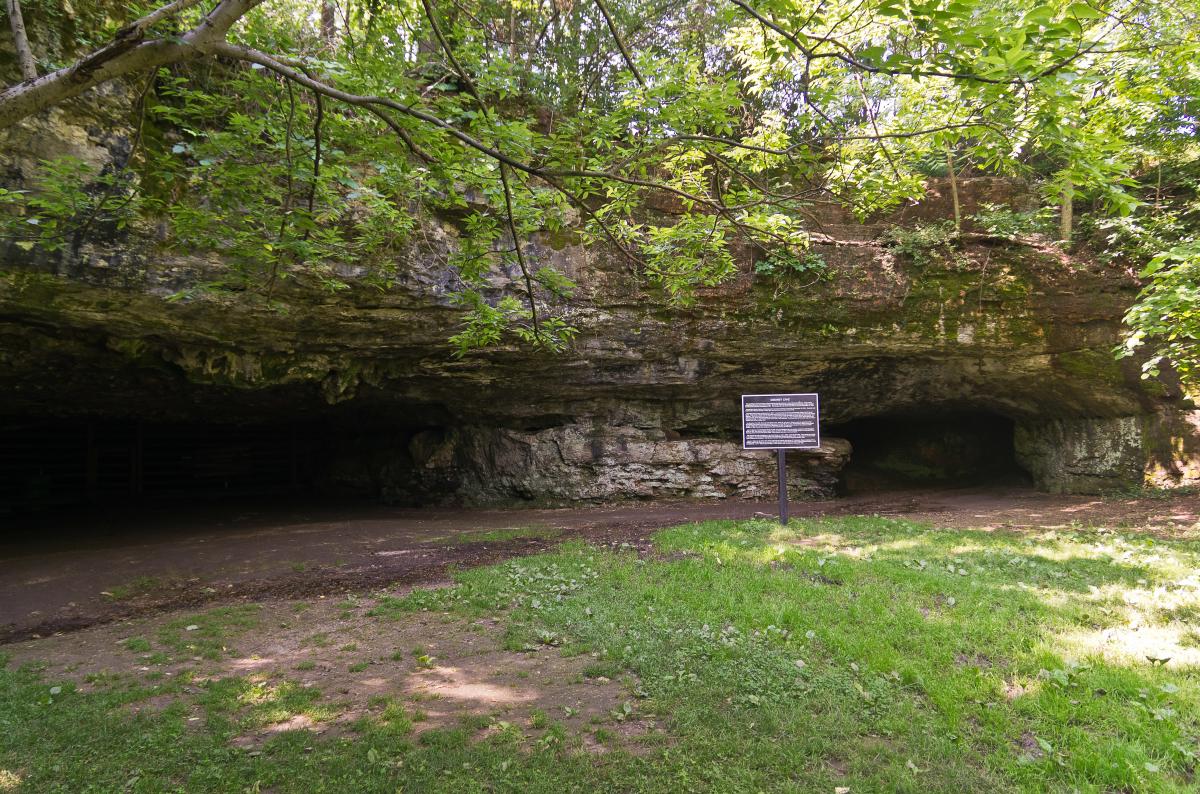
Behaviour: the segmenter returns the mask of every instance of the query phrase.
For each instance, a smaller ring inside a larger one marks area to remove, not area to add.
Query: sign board
[[[797,394],[742,395],[743,449],[817,449],[820,445],[819,414],[819,396],[814,393]]]

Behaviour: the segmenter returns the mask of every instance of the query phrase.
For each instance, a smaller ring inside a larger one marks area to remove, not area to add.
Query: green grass
[[[165,583],[156,577],[140,576],[128,583],[112,587],[101,594],[115,601],[126,600],[155,590],[163,587]]]
[[[515,527],[498,529],[470,531],[456,533],[450,537],[450,541],[455,544],[463,544],[493,542],[503,542],[520,539],[548,539],[556,537],[562,533],[560,529],[548,527]]]
[[[190,615],[168,622],[157,634],[159,643],[181,656],[197,656],[207,659],[218,659],[226,655],[237,654],[230,644],[234,638],[258,626],[260,606],[256,604],[240,605],[216,608],[203,613]]]
[[[201,682],[193,695],[178,680],[151,687],[115,677],[84,695],[67,682],[46,681],[37,667],[0,670],[0,775],[16,776],[29,791],[348,791],[831,791],[844,785],[852,792],[1193,792],[1200,723],[1200,651],[1188,644],[1200,606],[1200,544],[1086,529],[1028,534],[946,530],[878,517],[796,522],[787,530],[769,522],[715,522],[672,528],[656,535],[656,554],[645,559],[571,543],[554,552],[459,573],[454,587],[380,600],[371,611],[385,633],[390,621],[425,609],[503,617],[508,647],[597,654],[585,673],[629,680],[628,701],[588,731],[610,751],[599,755],[579,750],[579,739],[558,727],[535,741],[512,725],[478,740],[468,726],[409,733],[420,716],[392,703],[357,721],[353,735],[325,739],[303,731],[280,733],[253,756],[228,744],[234,735],[301,714],[328,720],[338,709],[295,681],[230,678]],[[624,722],[655,720],[668,734],[632,753],[621,735]],[[178,699],[160,712],[131,715],[123,707],[168,691]],[[186,729],[189,702],[204,709],[204,729]]]
[[[131,652],[138,653],[145,653],[151,651],[151,644],[146,638],[139,636],[135,636],[124,641],[125,648]]]

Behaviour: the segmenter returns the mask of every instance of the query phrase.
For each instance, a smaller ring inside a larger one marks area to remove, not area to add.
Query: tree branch
[[[126,26],[117,32],[115,39],[123,39],[142,36],[148,29],[161,20],[174,16],[187,9],[199,4],[205,0],[173,0],[175,1],[154,11]]]
[[[602,15],[610,32],[618,47],[624,61],[637,81],[645,89],[647,84],[635,64],[607,8],[602,0],[593,0]]]
[[[990,78],[967,72],[950,72],[939,70],[890,70],[865,63],[844,52],[834,52],[818,53],[812,48],[805,45],[799,38],[756,10],[743,0],[729,0],[760,23],[781,36],[789,43],[800,51],[807,62],[820,58],[830,58],[838,60],[855,69],[863,72],[896,76],[905,75],[916,77],[941,77],[959,80],[1001,85],[1022,83],[1027,81],[1019,78]],[[839,48],[845,48],[841,43],[826,37],[820,41],[832,43]],[[1063,66],[1057,65],[1038,77],[1044,76]]]
[[[313,127],[314,146],[312,178],[309,188],[307,200],[307,210],[310,218],[314,210],[315,201],[320,175],[322,151],[322,128],[324,116],[324,103],[322,95],[314,92],[315,110],[315,115]],[[310,232],[306,228],[303,239],[307,240]]]
[[[24,23],[19,0],[7,0],[7,9],[17,57],[23,80],[28,81],[36,79],[38,75],[35,60],[32,53]]]
[[[132,74],[184,61],[209,51],[213,44],[223,40],[234,23],[265,0],[222,0],[195,28],[178,38],[142,40],[144,28],[138,29],[138,22],[126,28],[127,34],[118,33],[114,41],[71,65],[0,91],[0,129],[6,128],[29,116],[83,93],[101,84]],[[184,0],[165,6],[176,13],[188,5]]]

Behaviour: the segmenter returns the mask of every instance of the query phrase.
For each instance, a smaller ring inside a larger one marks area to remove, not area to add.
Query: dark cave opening
[[[824,435],[846,438],[854,447],[849,462],[840,474],[839,493],[849,495],[879,490],[931,487],[959,487],[985,485],[1028,485],[1031,479],[1018,463],[1014,447],[1014,422],[1008,418],[988,411],[948,411],[918,412],[865,417],[822,428]]]
[[[188,510],[205,510],[225,504],[238,508],[250,505],[380,500],[380,472],[386,472],[392,484],[391,502],[419,505],[436,498],[436,486],[405,474],[420,467],[421,450],[445,434],[444,418],[416,408],[382,416],[357,412],[332,412],[328,416],[273,419],[257,416],[233,420],[138,421],[129,419],[32,417],[0,419],[0,523],[30,525],[30,519],[64,516],[124,516],[186,505]]]
[[[239,423],[161,422],[37,418],[0,423],[0,514],[21,514],[94,507],[129,506],[163,501],[232,498],[299,493],[311,488],[325,444],[309,425],[281,422]]]

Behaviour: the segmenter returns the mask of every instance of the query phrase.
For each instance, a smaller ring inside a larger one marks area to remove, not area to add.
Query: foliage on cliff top
[[[22,246],[71,248],[99,230],[119,233],[132,215],[165,221],[167,245],[218,250],[239,265],[248,288],[269,292],[291,273],[314,273],[332,289],[340,288],[331,261],[366,261],[386,289],[420,213],[455,214],[461,234],[449,254],[467,315],[459,351],[519,337],[546,348],[561,348],[575,331],[561,315],[570,284],[538,270],[526,247],[534,231],[582,225],[585,242],[603,242],[672,299],[682,302],[735,273],[734,244],[800,262],[813,235],[811,203],[833,199],[866,215],[921,196],[924,178],[944,162],[947,172],[982,171],[1032,177],[1055,203],[1065,196],[1117,217],[1135,210],[1143,196],[1135,179],[1162,163],[1194,158],[1198,35],[1188,7],[1164,0],[934,0],[808,0],[540,3],[413,0],[178,0],[131,10],[127,17],[81,16],[76,42],[96,49],[71,64],[49,56],[47,29],[63,22],[42,3],[28,4],[29,54],[38,77],[0,91],[0,128],[110,80],[125,79],[134,97],[132,151],[90,178],[70,163],[51,163],[32,195],[9,194],[8,232]]]

